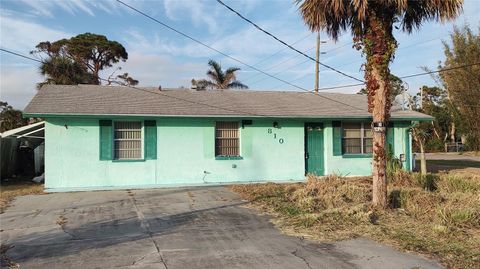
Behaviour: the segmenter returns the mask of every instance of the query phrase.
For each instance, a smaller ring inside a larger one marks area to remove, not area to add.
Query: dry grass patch
[[[389,184],[389,196],[390,210],[377,210],[371,206],[371,177],[347,178],[331,176],[321,178],[309,176],[306,183],[290,184],[272,184],[236,185],[231,188],[262,209],[277,216],[277,224],[287,233],[306,236],[326,241],[333,241],[362,236],[370,237],[380,242],[384,242],[404,250],[417,252],[436,258],[449,268],[480,268],[480,194],[480,176],[465,176],[448,174],[421,176],[398,171]]]
[[[13,199],[18,196],[28,195],[35,194],[43,194],[44,186],[43,184],[35,183],[33,182],[24,181],[20,182],[14,182],[6,184],[2,183],[0,187],[0,213],[3,213]]]

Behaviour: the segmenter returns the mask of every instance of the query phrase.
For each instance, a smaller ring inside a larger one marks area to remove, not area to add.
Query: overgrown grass
[[[3,181],[1,186],[0,184],[0,213],[3,213],[6,208],[7,208],[9,204],[15,197],[20,196],[34,194],[42,194],[44,189],[44,185],[42,184],[26,181],[22,181],[18,182],[3,183]]]
[[[450,268],[480,268],[480,176],[473,175],[469,176],[444,174],[422,176],[397,170],[391,178],[388,193],[390,208],[386,210],[378,210],[371,206],[371,177],[347,178],[331,176],[321,178],[310,175],[306,183],[288,184],[275,184],[235,185],[232,189],[264,210],[277,216],[278,225],[287,233],[300,234],[322,240],[331,241],[363,236],[393,245],[403,250],[414,251],[434,257]]]

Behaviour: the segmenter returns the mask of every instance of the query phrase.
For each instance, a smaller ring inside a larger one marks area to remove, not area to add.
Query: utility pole
[[[315,78],[315,93],[318,94],[319,90],[319,66],[320,48],[320,31],[317,32],[316,47],[316,56],[315,73],[316,77]]]
[[[326,52],[320,52],[320,44],[322,43],[326,43],[326,41],[321,41],[320,38],[320,31],[317,32],[316,47],[316,55],[315,74],[315,86],[314,90],[317,95],[319,92],[319,68],[320,54],[326,54]]]

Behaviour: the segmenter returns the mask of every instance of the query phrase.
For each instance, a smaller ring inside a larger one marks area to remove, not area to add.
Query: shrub
[[[425,151],[428,152],[441,152],[445,151],[444,144],[444,142],[440,139],[427,139],[426,143],[425,144]]]

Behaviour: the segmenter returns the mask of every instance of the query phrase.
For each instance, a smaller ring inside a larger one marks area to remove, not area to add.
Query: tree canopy
[[[202,88],[219,89],[229,89],[234,88],[247,89],[248,87],[236,79],[236,71],[241,69],[237,67],[231,67],[224,71],[223,71],[221,66],[217,61],[211,60],[207,63],[210,67],[206,74],[211,79],[207,80],[203,79],[199,80],[192,79],[192,85]]]
[[[450,36],[450,42],[444,41],[444,51],[446,59],[440,66],[441,69],[449,70],[440,73],[440,77],[454,108],[459,114],[462,120],[463,124],[462,128],[467,136],[467,142],[469,149],[480,151],[480,103],[479,105],[480,96],[480,26],[476,35],[467,25],[461,28],[455,27]],[[465,66],[461,68],[455,68],[460,66]]]
[[[125,48],[117,41],[108,40],[105,36],[91,33],[84,33],[68,39],[63,39],[53,42],[47,41],[39,43],[31,53],[39,55],[43,58],[46,56],[40,69],[42,74],[47,75],[47,80],[42,84],[78,84],[80,83],[101,85],[99,73],[103,69],[110,67],[114,64],[128,59],[128,54]]]
[[[8,130],[14,129],[19,127],[27,125],[28,123],[27,119],[24,119],[20,110],[16,110],[10,105],[6,102],[2,101],[0,101],[0,132],[4,132]]]
[[[391,25],[398,21],[402,30],[409,33],[413,30],[420,28],[423,22],[427,20],[443,21],[455,18],[457,17],[462,8],[463,0],[419,0],[415,1],[395,0],[388,1],[368,0],[296,0],[300,5],[300,11],[306,23],[311,30],[316,32],[324,29],[332,38],[337,39],[342,31],[350,30],[353,35],[358,38],[363,38],[370,30],[371,26],[370,21],[375,17],[381,18],[386,23]]]

